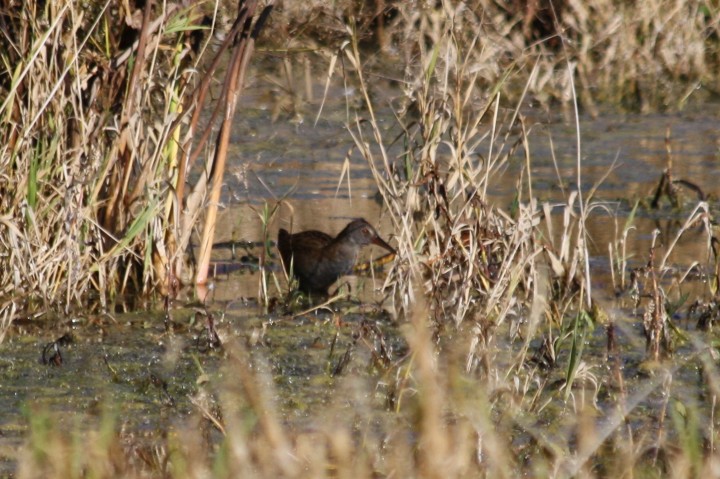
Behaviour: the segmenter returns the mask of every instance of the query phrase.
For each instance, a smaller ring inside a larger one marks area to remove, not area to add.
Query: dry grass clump
[[[76,2],[22,2],[21,7],[8,5],[0,14],[12,34],[4,35],[1,114],[7,119],[0,133],[2,148],[0,163],[4,173],[0,187],[0,206],[4,219],[0,237],[5,251],[0,281],[18,302],[39,300],[40,304],[81,304],[88,293],[96,291],[107,297],[131,283],[135,291],[147,291],[156,284],[151,257],[164,237],[162,225],[166,220],[165,203],[172,198],[167,180],[173,177],[172,153],[162,147],[167,140],[169,123],[177,112],[180,93],[192,76],[189,39],[197,14],[173,4],[158,12],[154,24],[143,23],[143,10],[129,11],[109,2],[82,9]]]
[[[288,35],[279,37],[289,51],[312,51],[310,58],[324,58],[321,62],[310,62],[323,68],[330,55],[323,47],[340,48],[345,40],[344,24],[354,24],[361,45],[368,46],[365,61],[385,70],[385,75],[395,76],[393,64],[399,58],[399,67],[416,65],[449,32],[458,43],[468,45],[475,40],[473,70],[486,88],[498,82],[508,70],[513,69],[513,85],[506,90],[513,100],[523,95],[523,84],[533,99],[548,107],[559,102],[570,107],[574,88],[581,104],[593,114],[603,105],[621,105],[632,110],[681,109],[693,94],[704,100],[698,89],[713,94],[718,92],[717,68],[720,63],[720,11],[713,2],[662,0],[631,2],[596,0],[590,2],[517,0],[508,2],[482,0],[464,1],[389,1],[357,2],[349,0],[331,3],[320,0],[301,4],[286,1],[276,12],[273,31],[283,30]]]
[[[682,391],[672,392],[673,375],[703,354],[705,340],[694,336],[693,355],[666,370],[657,362],[676,351],[671,343],[689,340],[673,326],[664,284],[680,285],[686,276],[674,274],[667,261],[679,239],[696,225],[704,225],[707,242],[699,253],[705,257],[711,242],[707,204],[701,201],[659,259],[654,245],[643,272],[642,300],[635,300],[642,319],[645,348],[641,368],[648,368],[652,377],[630,392],[625,382],[616,335],[618,327],[632,348],[642,344],[639,335],[616,322],[593,297],[585,222],[595,210],[607,208],[593,199],[595,190],[569,192],[563,205],[538,204],[532,193],[531,157],[521,108],[504,109],[506,78],[480,89],[481,64],[476,55],[480,35],[467,41],[453,34],[452,22],[448,16],[428,49],[416,44],[417,63],[408,69],[406,110],[396,112],[402,134],[391,140],[377,121],[357,37],[343,52],[357,70],[368,114],[353,118],[355,145],[370,165],[388,211],[398,230],[398,258],[386,282],[399,317],[413,317],[419,298],[425,299],[439,345],[449,322],[469,336],[464,355],[465,372],[479,375],[483,389],[501,442],[511,443],[514,434],[503,429],[505,419],[538,441],[526,449],[528,464],[506,461],[505,466],[553,476],[624,474],[631,470],[684,471],[713,467],[715,454],[701,452],[697,435],[714,438],[716,429],[675,422],[667,432],[666,416],[671,394],[682,404],[694,400]],[[526,165],[518,182],[518,208],[511,215],[488,203],[492,178],[514,156],[521,156]],[[622,424],[634,421],[635,408],[650,401],[661,390],[666,399],[659,411],[654,410],[650,433]],[[605,354],[589,356],[584,352],[599,334],[607,340]],[[690,413],[713,417],[714,399]],[[678,434],[694,436],[685,449],[675,449]],[[575,184],[583,184],[579,147]],[[553,407],[574,410],[562,426],[562,414]],[[716,368],[705,371],[711,385],[717,376]],[[573,439],[567,440],[567,430],[573,430]],[[474,430],[482,438],[488,432]],[[551,387],[553,376],[559,389]],[[463,422],[454,415],[452,423]],[[391,151],[394,142],[402,146]]]
[[[59,2],[9,2],[0,11],[5,31],[3,35],[0,112],[5,120],[0,131],[0,203],[1,297],[10,297],[10,310],[82,305],[90,294],[98,294],[103,307],[117,294],[161,292],[171,295],[181,279],[188,283],[191,274],[183,260],[190,235],[211,192],[209,212],[217,206],[228,135],[218,137],[213,156],[206,148],[216,117],[224,118],[227,133],[255,40],[269,9],[256,17],[257,1],[242,3],[236,20],[215,52],[215,60],[209,67],[201,60],[213,38],[214,12],[210,6],[146,2],[141,10],[130,4]],[[230,60],[216,108],[204,130],[197,126],[213,73],[229,51]],[[189,172],[202,152],[206,157],[197,182],[186,187]],[[212,228],[207,228],[205,242],[212,242]],[[200,260],[207,260],[210,247],[201,251]],[[208,213],[208,223],[214,224],[214,217]],[[183,114],[194,114],[189,123]]]
[[[542,212],[532,195],[531,177],[518,185],[519,209],[512,216],[487,202],[491,180],[520,148],[525,148],[526,172],[530,172],[530,160],[521,112],[500,108],[505,82],[496,83],[489,92],[480,86],[476,55],[479,36],[466,45],[449,33],[433,42],[434,49],[422,55],[410,78],[406,103],[413,106],[399,113],[403,149],[392,158],[386,146],[391,144],[376,121],[363,72],[358,70],[370,118],[356,118],[354,135],[356,146],[369,163],[398,232],[399,256],[386,284],[393,292],[394,304],[401,316],[411,309],[417,295],[427,297],[436,322],[460,324],[464,319],[479,319],[484,325],[498,325],[510,316],[517,315],[536,298],[539,302],[551,297],[560,300],[555,309],[561,315],[571,304],[578,305],[591,293],[587,289],[586,252],[583,223],[588,211],[581,196],[575,193],[568,197],[563,224],[559,229],[553,225],[552,207],[546,204]],[[346,53],[355,66],[363,64],[356,41]]]
[[[680,109],[697,88],[705,85],[712,91],[717,91],[717,83],[710,72],[718,65],[718,23],[720,12],[711,2],[666,2],[660,1],[621,3],[609,1],[597,1],[589,5],[576,2],[568,2],[568,7],[563,16],[563,25],[569,26],[565,33],[570,40],[569,45],[571,58],[577,61],[581,98],[591,101],[621,103],[648,111],[659,108]]]

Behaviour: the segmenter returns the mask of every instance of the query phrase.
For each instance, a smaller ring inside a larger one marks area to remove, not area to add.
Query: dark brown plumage
[[[291,271],[298,280],[300,290],[307,293],[326,296],[329,287],[341,276],[351,271],[357,259],[359,251],[363,246],[374,244],[382,247],[393,253],[394,249],[378,236],[374,228],[363,219],[355,219],[346,226],[335,238],[323,232],[313,230],[292,234],[283,229],[279,229],[277,244],[286,270],[289,275]]]

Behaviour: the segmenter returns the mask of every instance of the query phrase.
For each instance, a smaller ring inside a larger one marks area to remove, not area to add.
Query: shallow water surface
[[[289,315],[261,314],[257,305],[240,302],[224,303],[217,301],[212,315],[222,346],[210,347],[207,338],[207,319],[202,308],[176,308],[171,313],[171,327],[167,331],[164,314],[142,312],[92,315],[62,319],[55,318],[17,324],[0,348],[0,477],[14,471],[16,455],[35,423],[36,447],[45,444],[40,438],[47,434],[40,418],[52,413],[57,430],[83,435],[85,430],[97,430],[108,417],[114,418],[128,447],[134,449],[162,444],[167,436],[180,434],[194,418],[202,416],[201,404],[211,408],[220,402],[221,391],[238,386],[238,371],[232,368],[227,355],[247,355],[248,367],[262,371],[258,376],[273,393],[272,404],[284,420],[301,428],[316,427],[310,419],[336,402],[340,415],[349,406],[335,399],[346,378],[376,382],[376,371],[384,368],[374,350],[373,342],[382,340],[393,358],[404,354],[405,346],[388,316],[378,309],[356,303],[344,303],[342,322],[336,315],[323,311],[295,318]],[[207,437],[219,442],[222,436],[207,423]],[[52,364],[43,364],[43,360],[52,358]],[[60,337],[57,348],[50,346]]]

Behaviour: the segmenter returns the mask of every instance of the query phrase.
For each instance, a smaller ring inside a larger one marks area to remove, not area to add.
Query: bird
[[[329,287],[341,276],[350,273],[357,259],[358,254],[362,247],[372,244],[377,245],[395,254],[395,250],[377,234],[376,230],[364,219],[359,218],[352,221],[334,238],[324,232],[312,230],[291,234],[285,229],[279,229],[277,244],[286,272],[295,276],[298,280],[300,290],[311,295],[327,296]]]

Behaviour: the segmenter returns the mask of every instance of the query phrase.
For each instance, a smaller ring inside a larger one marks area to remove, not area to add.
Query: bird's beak
[[[394,254],[397,254],[395,250],[387,243],[381,238],[378,236],[374,236],[376,237],[372,239],[372,243],[378,246],[382,247],[387,250]]]

